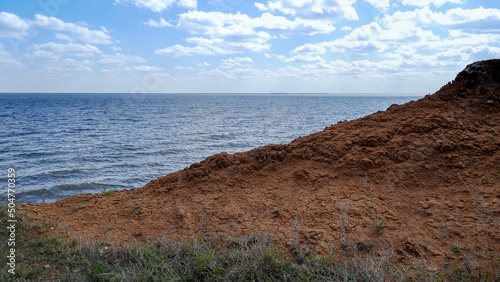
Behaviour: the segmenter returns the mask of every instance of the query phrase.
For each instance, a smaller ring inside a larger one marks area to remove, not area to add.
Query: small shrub
[[[71,208],[71,212],[73,213],[78,211],[79,210],[86,208],[86,205],[80,204],[78,204],[76,205]]]
[[[111,190],[109,190],[105,188],[99,193],[102,195],[108,196],[113,194],[114,190],[109,189]]]

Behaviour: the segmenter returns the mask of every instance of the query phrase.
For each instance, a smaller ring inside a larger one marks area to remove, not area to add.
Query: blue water
[[[111,189],[115,190],[141,187],[151,180],[182,169],[211,155],[221,152],[235,153],[249,150],[262,145],[287,143],[298,137],[322,130],[327,126],[342,120],[351,120],[386,108],[395,103],[401,104],[422,97],[341,97],[333,95],[219,94],[151,94],[144,95],[126,94],[0,94],[0,170],[1,196],[6,194],[8,168],[16,169],[16,193],[18,202],[47,202],[82,193],[93,193]]]

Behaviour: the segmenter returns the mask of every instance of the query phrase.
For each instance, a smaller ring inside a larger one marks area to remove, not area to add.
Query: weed
[[[72,247],[76,247],[78,244],[78,239],[74,238],[70,241],[70,242],[69,246]]]
[[[101,195],[108,196],[112,195],[114,192],[114,190],[109,189],[111,190],[109,190],[105,188],[100,192]]]
[[[349,239],[347,230],[349,226],[350,216],[349,214],[350,210],[350,206],[352,201],[350,199],[348,200],[338,201],[337,204],[337,208],[339,209],[340,213],[340,224],[343,237],[341,244],[343,248],[348,249],[349,249]]]
[[[384,227],[385,218],[380,219],[380,218],[376,217],[378,218],[372,219],[374,223],[374,225],[376,229],[378,234],[382,234],[382,230],[385,226]]]
[[[461,245],[457,243],[456,243],[454,244],[453,244],[452,248],[454,252],[459,253],[463,252],[462,251]]]
[[[134,210],[134,216],[137,215],[138,212],[141,206],[141,203],[140,202],[134,205],[132,205],[132,206]]]
[[[71,213],[77,212],[79,210],[86,208],[86,205],[80,204],[78,204],[74,206],[71,209]]]

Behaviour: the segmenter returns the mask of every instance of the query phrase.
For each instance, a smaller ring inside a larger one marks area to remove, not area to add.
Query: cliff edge
[[[189,238],[223,234],[230,236],[248,235],[257,232],[267,232],[286,244],[298,243],[320,253],[345,249],[390,249],[397,259],[405,263],[425,263],[430,267],[439,268],[465,258],[479,265],[492,263],[499,258],[500,250],[500,59],[471,63],[451,82],[432,95],[401,105],[392,105],[386,110],[356,120],[338,123],[308,136],[298,138],[286,145],[269,145],[246,152],[233,154],[221,153],[210,157],[185,169],[154,180],[141,188],[115,192],[111,195],[86,194],[65,199],[56,203],[28,204],[19,207],[31,217],[53,223],[55,228],[50,234],[62,235],[68,238],[105,239],[112,243],[128,244],[164,236],[171,238]]]

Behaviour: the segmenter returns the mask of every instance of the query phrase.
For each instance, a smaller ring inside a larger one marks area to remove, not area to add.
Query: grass
[[[306,251],[299,244],[283,245],[273,240],[271,236],[263,234],[255,234],[248,237],[234,238],[223,235],[183,241],[164,239],[139,245],[122,247],[113,246],[101,241],[81,242],[77,239],[63,240],[59,238],[47,238],[42,234],[51,227],[19,215],[16,227],[16,269],[15,274],[6,273],[8,268],[3,260],[0,281],[45,281],[49,280],[66,281],[341,281],[467,281],[475,280],[476,273],[464,267],[445,270],[439,273],[424,272],[399,264],[389,255],[375,252],[371,247],[358,252],[354,251],[348,259],[332,251],[328,256],[320,256]],[[8,236],[6,206],[0,206],[0,236]],[[0,255],[4,261],[9,251],[5,244],[0,244]],[[490,276],[489,280],[494,281],[496,277]]]
[[[106,189],[103,189],[100,193],[100,194],[105,196],[112,195],[114,192],[114,190],[109,189],[111,190],[109,190],[105,188]]]

